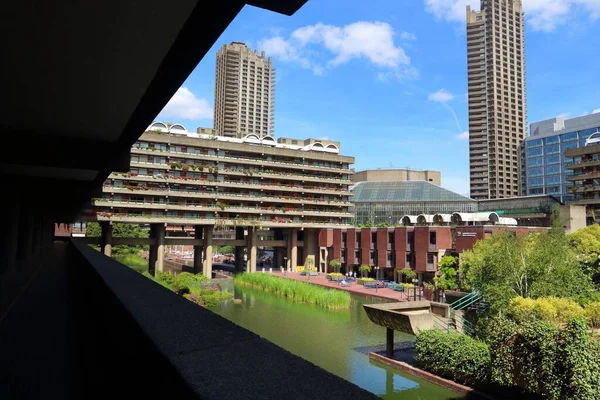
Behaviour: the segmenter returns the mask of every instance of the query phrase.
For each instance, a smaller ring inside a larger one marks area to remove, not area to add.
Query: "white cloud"
[[[400,39],[403,40],[416,40],[417,38],[415,34],[407,32],[402,32],[400,35]]]
[[[469,139],[469,132],[467,131],[465,131],[461,133],[456,135],[455,138],[459,140],[465,140]]]
[[[343,26],[329,25],[321,23],[302,27],[295,30],[287,39],[279,35],[263,40],[260,44],[261,49],[269,55],[288,62],[297,62],[302,68],[312,69],[315,74],[322,74],[326,68],[333,68],[349,62],[354,59],[364,59],[377,67],[387,69],[395,78],[415,76],[415,69],[410,64],[410,59],[401,47],[394,44],[394,30],[388,23],[360,21]],[[406,40],[415,40],[415,36],[404,31],[399,37]]]
[[[567,22],[572,13],[576,11],[580,11],[584,12],[593,20],[600,18],[600,0],[523,0],[523,8],[527,19],[526,21],[533,31],[552,31],[559,25]],[[479,0],[425,0],[425,10],[433,14],[439,20],[454,21],[464,23],[466,16],[466,6],[470,5],[472,9],[479,10]]]
[[[600,113],[600,108],[598,109],[594,109],[592,112],[592,114]]]
[[[207,119],[213,119],[213,110],[206,99],[202,98],[199,98],[186,87],[181,87],[170,100],[160,113],[159,116],[168,118],[172,117],[190,120]]]
[[[454,95],[444,89],[441,89],[437,91],[437,92],[429,94],[428,99],[435,102],[445,103],[453,99]]]
[[[556,116],[558,118],[568,118],[570,115],[570,113],[562,113]]]
[[[579,116],[586,116],[590,114],[586,111],[584,112]]]

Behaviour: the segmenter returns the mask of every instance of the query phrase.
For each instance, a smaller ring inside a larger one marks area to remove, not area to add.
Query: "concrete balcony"
[[[581,162],[575,163],[566,164],[566,169],[570,169],[572,170],[587,167],[600,166],[600,160],[594,160],[584,161],[582,160]]]
[[[131,161],[130,166],[134,168],[155,169],[160,169],[167,170],[169,169],[169,165],[165,164],[158,164],[146,162],[132,162]]]
[[[114,179],[128,180],[140,182],[168,183],[175,184],[200,186],[219,187],[238,188],[264,190],[274,191],[289,192],[297,193],[303,196],[305,193],[322,194],[330,194],[340,196],[351,196],[352,192],[345,190],[337,190],[325,188],[321,189],[315,188],[309,188],[297,186],[286,186],[274,184],[260,184],[245,182],[236,182],[226,181],[222,182],[193,179],[180,179],[165,177],[144,177],[136,176],[126,177],[122,176]]]
[[[218,198],[223,200],[246,201],[251,201],[271,203],[302,204],[337,206],[348,207],[352,206],[352,202],[346,201],[327,200],[306,198],[300,199],[287,196],[274,196],[218,192],[204,192],[204,193],[179,190],[175,190],[171,188],[167,188],[163,190],[159,188],[151,188],[147,190],[131,190],[125,187],[103,186],[103,193],[116,193],[132,195],[160,196],[175,197],[192,198],[213,199]]]
[[[166,151],[159,154],[171,159],[176,158],[180,158],[200,160],[215,161],[237,164],[244,165],[279,167],[294,169],[311,170],[336,173],[341,174],[352,174],[355,172],[351,169],[339,168],[334,168],[317,166],[306,164],[294,164],[287,162],[272,161],[246,158],[240,158],[214,155],[204,154],[199,154],[183,152]],[[137,148],[132,148],[132,154],[157,154],[157,151],[148,150]]]
[[[276,215],[283,216],[287,215],[298,216],[314,216],[352,218],[354,214],[347,212],[342,212],[331,210],[325,210],[321,211],[315,210],[291,210],[285,209],[285,212],[279,208],[258,206],[252,207],[238,207],[226,205],[224,209],[212,204],[203,205],[185,204],[177,202],[171,202],[159,203],[136,201],[119,201],[104,199],[96,199],[92,201],[94,206],[115,208],[122,209],[126,208],[147,210],[160,210],[167,211],[178,210],[190,212],[205,212],[228,213],[243,214]]]
[[[566,180],[569,181],[583,181],[591,179],[600,179],[600,170],[598,171],[589,172],[585,174],[576,175],[567,177]]]
[[[327,221],[313,222],[288,220],[284,222],[283,218],[261,218],[220,219],[174,217],[165,215],[157,216],[137,214],[121,214],[105,212],[94,216],[89,215],[82,217],[82,222],[99,221],[107,221],[142,224],[163,223],[174,225],[210,225],[229,226],[233,227],[240,226],[249,226],[269,228],[281,227],[286,228],[332,228],[352,228],[352,225],[346,221]]]

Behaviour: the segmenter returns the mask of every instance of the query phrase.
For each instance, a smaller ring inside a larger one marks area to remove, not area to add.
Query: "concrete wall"
[[[427,170],[423,171],[403,169],[379,169],[377,170],[366,170],[357,172],[351,177],[353,182],[369,181],[374,182],[378,182],[393,181],[397,182],[408,181],[422,181],[420,180],[428,181],[439,186],[441,185],[441,172],[439,171]]]

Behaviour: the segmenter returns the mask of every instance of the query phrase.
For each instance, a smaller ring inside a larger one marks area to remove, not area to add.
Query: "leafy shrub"
[[[488,341],[491,357],[491,382],[506,387],[518,387],[532,393],[551,399],[574,399],[591,400],[600,398],[600,391],[597,384],[600,380],[599,344],[591,338],[584,319],[574,319],[568,323],[566,329],[562,329],[551,323],[539,320],[527,322],[520,325],[506,318],[493,318],[488,327]]]
[[[490,352],[486,344],[463,334],[455,333],[447,333],[437,330],[425,330],[418,334],[415,346],[417,361],[423,368],[431,372],[464,384],[471,385],[485,384],[489,380],[490,362]]]
[[[182,272],[175,277],[174,282],[176,286],[180,289],[180,292],[194,294],[198,295],[202,293],[203,287],[203,283],[207,283],[209,281],[208,278],[200,274],[194,274],[187,272]]]
[[[370,273],[372,269],[371,268],[370,266],[366,264],[363,264],[359,266],[359,271],[362,277],[364,277],[369,273]]]
[[[328,273],[327,276],[334,277],[341,277],[345,276],[344,274],[335,272],[333,273]]]
[[[357,284],[364,285],[365,282],[369,282],[374,281],[376,280],[374,278],[370,278],[366,277],[367,278],[361,278],[357,279]]]
[[[594,302],[588,304],[585,308],[585,315],[587,319],[589,324],[592,328],[596,328],[600,327],[600,302]]]
[[[339,269],[341,265],[340,261],[338,259],[334,259],[329,262],[329,266],[335,271],[337,272]]]
[[[584,316],[584,309],[572,300],[564,298],[548,297],[544,297],[536,299],[517,297],[511,300],[505,314],[513,320],[517,322],[530,322],[536,320],[550,322],[559,324],[566,323],[571,320],[576,318],[580,318]]]

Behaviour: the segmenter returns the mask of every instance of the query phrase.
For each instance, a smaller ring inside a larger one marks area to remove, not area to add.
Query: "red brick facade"
[[[323,229],[319,236],[319,246],[330,248],[329,259],[341,259],[343,266],[354,267],[363,264],[379,267],[385,271],[384,275],[395,276],[395,271],[408,267],[420,273],[433,273],[437,272],[438,259],[445,254],[459,254],[466,250],[472,249],[476,241],[489,237],[493,233],[503,230],[514,232],[519,236],[523,236],[531,232],[545,232],[549,228],[533,227],[499,227],[498,226],[426,226],[383,228],[337,229]],[[376,258],[371,262],[371,251],[376,251]],[[355,250],[359,250],[360,258],[355,257]],[[360,242],[356,248],[358,234],[360,234]],[[345,247],[342,237],[345,233],[346,237]],[[345,258],[342,260],[342,251],[345,251]],[[375,243],[372,236],[375,235]]]

